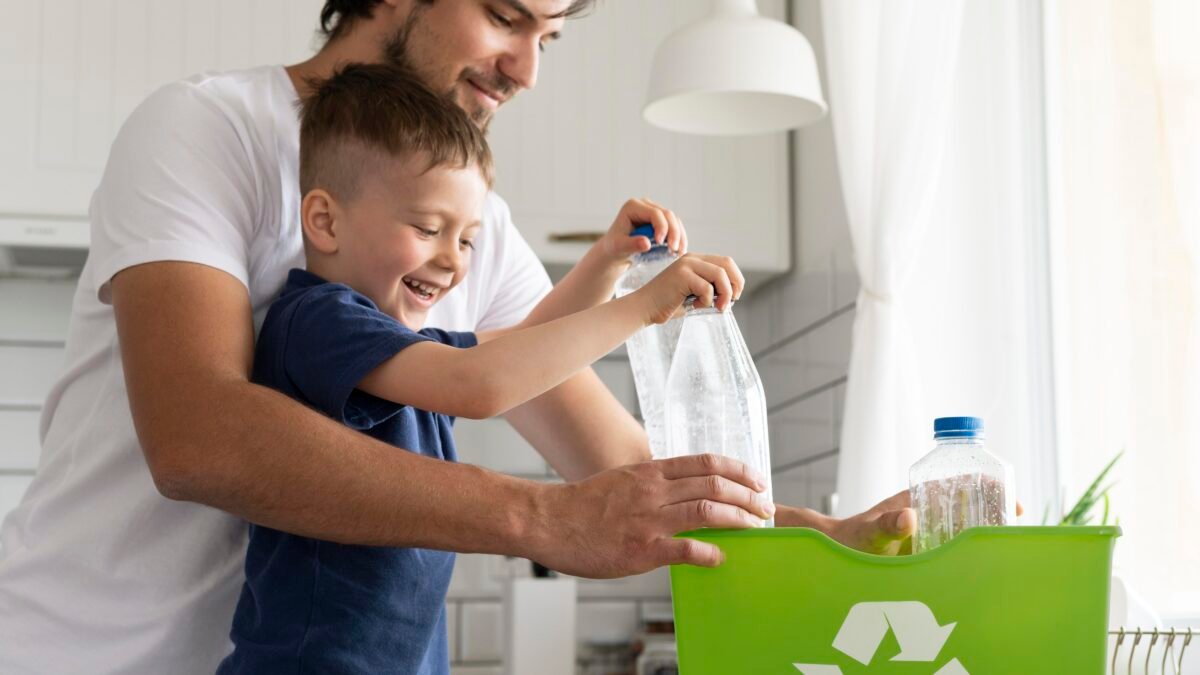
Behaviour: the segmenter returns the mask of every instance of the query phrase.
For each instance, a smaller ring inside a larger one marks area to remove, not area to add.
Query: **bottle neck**
[[[937,445],[966,446],[983,446],[985,438],[981,436],[958,436],[936,437],[936,435],[934,440]]]
[[[685,318],[689,317],[731,313],[733,309],[733,302],[726,308],[725,312],[719,312],[716,308],[711,306],[705,307],[696,307],[692,305],[693,300],[690,297],[685,303],[686,311]]]
[[[665,245],[654,245],[650,250],[635,254],[634,257],[635,262],[639,263],[656,260],[673,256],[669,248]]]

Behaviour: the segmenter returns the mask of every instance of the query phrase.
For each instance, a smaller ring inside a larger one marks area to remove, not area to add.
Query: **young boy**
[[[462,110],[405,73],[386,66],[350,66],[326,82],[303,106],[301,133],[301,214],[308,270],[293,269],[279,298],[268,311],[257,345],[254,378],[320,410],[332,418],[403,449],[439,460],[456,461],[451,428],[454,417],[484,418],[497,415],[556,386],[614,348],[643,326],[671,318],[689,294],[725,308],[741,291],[741,274],[728,259],[687,255],[640,291],[610,302],[613,281],[630,253],[646,246],[645,238],[629,238],[630,224],[622,218],[518,328],[490,333],[456,333],[422,327],[428,310],[459,283],[466,272],[491,177],[491,157],[483,135]],[[455,554],[427,549],[353,546],[307,538],[251,524],[244,585],[230,632],[235,648],[217,673],[381,673],[445,675],[449,667],[444,605]],[[682,235],[661,223],[659,237]]]

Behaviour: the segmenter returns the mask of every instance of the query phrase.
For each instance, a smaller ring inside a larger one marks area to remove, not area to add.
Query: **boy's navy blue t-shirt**
[[[245,568],[246,578],[232,623],[233,653],[221,663],[217,673],[357,673],[411,675],[449,675],[445,600],[455,554],[423,549],[343,545],[294,535],[252,524]],[[400,351],[416,342],[435,341],[457,347],[475,346],[475,334],[426,329],[414,332],[378,309],[372,301],[344,285],[332,283],[303,270],[292,269],[279,299],[270,307],[257,343],[253,379],[314,407],[338,421],[405,450],[449,461],[457,460],[451,432],[454,418],[386,401],[355,389],[363,377]]]

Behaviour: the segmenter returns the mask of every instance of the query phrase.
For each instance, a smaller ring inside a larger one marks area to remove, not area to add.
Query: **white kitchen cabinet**
[[[514,98],[496,116],[489,133],[497,161],[496,188],[512,207],[516,224],[552,273],[561,274],[584,253],[587,243],[556,243],[555,235],[603,231],[609,227],[620,205],[630,197],[648,197],[677,211],[688,227],[692,250],[733,255],[753,283],[783,272],[790,267],[788,140],[786,133],[730,139],[680,135],[653,128],[640,118],[654,50],[663,37],[706,12],[710,3],[693,0],[602,0],[587,18],[568,21],[561,40],[550,44],[544,53],[537,87]],[[763,14],[782,18],[785,4],[778,0],[761,0]]]
[[[692,0],[603,0],[587,18],[569,21],[559,42],[550,45],[543,58],[538,88],[515,97],[497,117],[489,134],[498,160],[497,189],[511,204],[518,226],[553,273],[562,274],[586,249],[587,243],[556,243],[554,236],[605,231],[622,202],[631,197],[648,196],[676,210],[688,225],[694,250],[733,254],[754,283],[787,270],[791,261],[786,134],[741,138],[707,138],[679,135],[651,128],[640,115],[654,48],[667,33],[703,14],[709,4]],[[32,245],[87,244],[86,211],[117,129],[133,108],[158,86],[196,72],[302,60],[316,45],[314,30],[322,0],[37,0],[8,6],[7,25],[20,27],[0,42],[0,85],[6,93],[0,117],[0,229]],[[783,0],[762,0],[763,13],[782,17]]]
[[[193,73],[301,60],[313,51],[321,0],[37,0],[5,4],[6,35],[0,42],[0,86],[5,94],[0,116],[0,225],[35,238],[41,230],[77,227],[78,233],[57,235],[59,239],[86,243],[86,212],[115,134],[132,109],[157,87]]]

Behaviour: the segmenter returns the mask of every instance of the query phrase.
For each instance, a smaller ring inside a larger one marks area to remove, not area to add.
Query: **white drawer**
[[[44,400],[47,392],[60,373],[64,360],[64,350],[60,347],[11,345],[7,346],[0,344],[0,403],[41,404]]]
[[[70,311],[76,284],[74,280],[0,279],[0,340],[27,340],[64,342],[66,338]]]
[[[31,471],[36,469],[40,450],[38,435],[39,410],[0,410],[0,471],[27,470]]]
[[[500,603],[486,602],[463,602],[459,619],[460,646],[462,661],[475,662],[496,661],[502,658],[504,636],[502,610]]]
[[[19,503],[27,487],[32,482],[33,476],[17,475],[0,475],[0,520]]]

